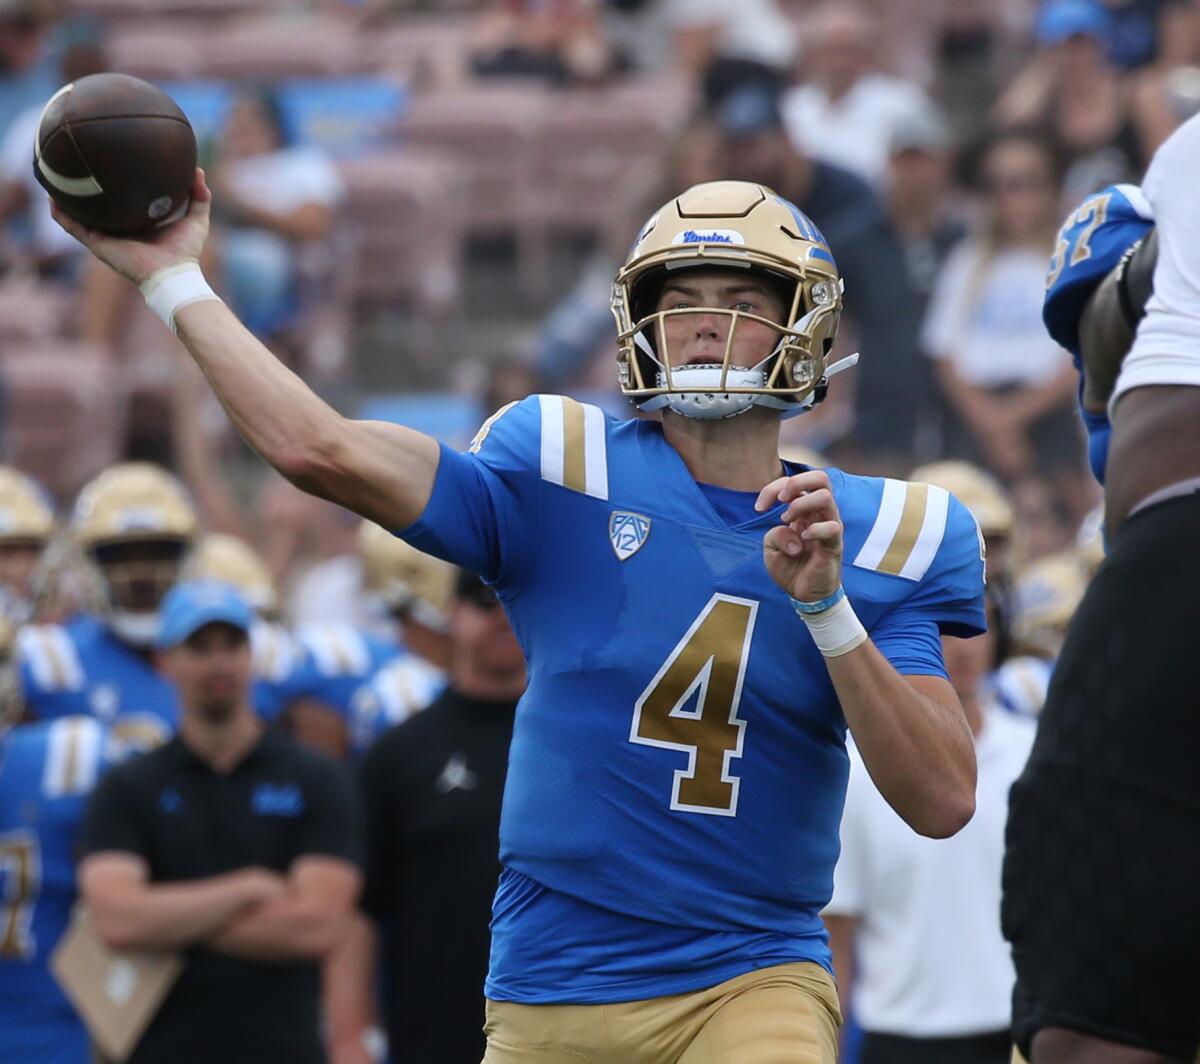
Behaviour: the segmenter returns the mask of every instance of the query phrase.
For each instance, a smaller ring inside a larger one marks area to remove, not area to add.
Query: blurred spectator
[[[1110,61],[1121,70],[1129,70],[1153,62],[1162,52],[1171,50],[1174,46],[1173,36],[1176,26],[1172,18],[1173,13],[1193,6],[1189,0],[1102,0],[1109,17],[1107,52]]]
[[[949,840],[927,840],[908,829],[875,788],[855,748],[850,745],[851,767],[832,899],[825,912],[843,1012],[853,1011],[864,1031],[861,1064],[1009,1064],[1011,1049],[1009,1027],[1014,973],[1009,951],[1000,931],[999,906],[1009,787],[1023,769],[1034,740],[1034,726],[999,709],[986,697],[984,681],[996,662],[996,637],[992,631],[971,640],[942,636],[946,668],[974,736],[978,769],[975,813],[969,825]]]
[[[488,77],[511,76],[542,79],[554,85],[588,84],[602,80],[614,67],[614,55],[603,33],[595,5],[584,0],[489,0],[478,17],[469,47],[471,72],[477,76]]]
[[[739,87],[762,84],[777,89],[783,84],[796,51],[796,31],[776,0],[634,0],[607,0],[606,30],[619,51],[635,69],[655,73],[673,66],[702,88],[706,108],[710,108]]]
[[[270,337],[295,321],[300,310],[298,284],[298,252],[329,235],[345,191],[341,179],[329,158],[316,147],[288,145],[281,114],[271,94],[262,91],[243,93],[234,104],[206,176],[213,191],[213,210],[220,234],[220,258],[225,287],[235,312],[257,335]]]
[[[1142,147],[1131,115],[1129,90],[1106,55],[1111,23],[1107,12],[1097,0],[1050,0],[1040,11],[1035,28],[1039,50],[997,104],[995,116],[1001,127],[1038,128],[1055,144],[1066,165],[1060,192],[1065,202],[1074,203],[1106,185],[1139,178],[1142,167]]]
[[[339,766],[261,724],[251,703],[251,609],[228,585],[198,582],[178,586],[164,604],[160,646],[164,667],[177,686],[182,710],[179,735],[170,744],[110,771],[90,798],[82,832],[79,883],[100,937],[114,950],[185,949],[186,966],[129,1059],[131,1064],[220,1060],[226,1064],[320,1064],[325,1058],[319,1031],[320,961],[331,953],[351,919],[360,881],[358,826],[353,791]]]
[[[853,460],[859,469],[863,460],[893,462],[901,456],[906,469],[911,463],[917,427],[928,390],[921,378],[927,371],[917,347],[920,318],[910,290],[903,247],[870,186],[850,172],[800,153],[791,143],[784,128],[777,95],[765,89],[744,89],[729,97],[717,111],[716,122],[722,137],[720,152],[724,177],[759,182],[779,193],[802,210],[825,235],[845,284],[847,315],[854,327],[863,357],[858,367],[831,389],[831,402],[837,401],[837,389],[853,380],[854,397]],[[809,418],[823,415],[819,407]]]
[[[883,185],[892,137],[899,124],[919,118],[930,104],[923,91],[914,84],[880,72],[880,31],[876,20],[859,4],[838,2],[822,5],[806,23],[807,30],[800,69],[805,82],[785,93],[782,105],[789,135],[804,153],[854,172],[877,188]]]
[[[1200,109],[1200,2],[1185,0],[1164,7],[1159,16],[1161,48],[1153,63],[1133,76],[1133,106],[1142,146],[1142,158],[1149,159],[1175,128]]]
[[[939,114],[931,108],[925,108],[901,118],[893,127],[889,141],[884,197],[885,208],[903,247],[912,291],[917,300],[919,314],[923,316],[935,283],[950,252],[966,233],[965,224],[953,213],[952,152],[947,129]]]
[[[46,99],[40,99],[15,116],[0,144],[0,221],[8,223],[8,246],[12,257],[23,261],[43,276],[72,279],[83,249],[55,223],[49,213],[49,197],[35,178],[32,163],[34,144]],[[101,43],[90,41],[70,44],[62,52],[59,80],[64,84],[108,69],[107,56]]]
[[[1077,380],[1068,359],[1046,333],[1041,316],[1046,271],[1058,218],[1057,171],[1054,153],[1040,136],[1012,131],[997,137],[984,153],[981,170],[985,195],[980,227],[952,253],[935,287],[924,329],[924,347],[934,362],[936,379],[954,415],[947,427],[946,454],[978,460],[1006,479],[1018,480],[1039,470],[1078,480],[1082,478],[1081,430],[1072,403]]]
[[[0,7],[0,132],[7,131],[18,115],[28,107],[43,105],[59,87],[59,62],[48,42],[52,20],[46,4],[33,0],[6,0]]]
[[[499,819],[516,704],[526,685],[524,659],[497,596],[475,574],[461,572],[451,607],[452,660],[449,689],[426,709],[386,733],[369,752],[363,771],[369,861],[363,906],[380,925],[386,988],[385,1013],[392,1060],[397,1064],[436,1061],[441,1064],[477,1064],[484,1054],[484,1003],[481,991],[488,965],[490,908],[500,867],[498,856]],[[360,965],[357,997],[364,1002],[371,996],[372,976],[369,963]]]

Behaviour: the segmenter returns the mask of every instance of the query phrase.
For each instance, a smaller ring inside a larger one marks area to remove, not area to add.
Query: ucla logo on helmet
[[[610,516],[608,529],[610,542],[618,559],[624,561],[636,554],[647,540],[652,520],[642,515],[630,512],[614,511]]]
[[[672,241],[672,245],[696,244],[728,244],[745,245],[745,240],[740,232],[728,229],[714,229],[700,230],[688,229],[677,234]]]

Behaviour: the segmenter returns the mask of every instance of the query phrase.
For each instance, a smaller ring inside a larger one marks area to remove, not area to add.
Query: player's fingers
[[[764,538],[764,546],[769,551],[774,551],[785,554],[791,557],[797,557],[804,551],[804,543],[798,534],[791,529],[784,526],[778,526],[771,529]]]
[[[811,523],[800,534],[803,541],[810,542],[816,542],[826,545],[834,545],[839,541],[842,534],[842,526],[840,521],[834,520],[830,520]]]
[[[83,244],[88,244],[91,230],[66,214],[55,202],[51,201],[51,218],[70,235]]]
[[[212,198],[212,192],[207,184],[205,174],[203,168],[197,168],[193,184],[192,193],[192,199],[193,205],[202,204],[206,205],[210,203]]]
[[[832,494],[826,489],[822,488],[803,495],[791,501],[780,517],[781,524],[789,524],[800,518],[836,518],[837,513]]]
[[[762,513],[774,506],[780,499],[779,493],[790,478],[786,477],[780,477],[772,481],[761,489],[755,503],[755,510]]]

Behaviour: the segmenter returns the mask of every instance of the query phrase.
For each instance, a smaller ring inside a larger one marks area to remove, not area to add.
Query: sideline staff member
[[[82,833],[80,885],[100,936],[114,949],[185,948],[187,965],[130,1059],[130,1064],[317,1064],[325,1059],[320,1037],[320,964],[348,926],[360,885],[358,827],[353,786],[340,766],[277,732],[264,730],[251,705],[250,609],[231,587],[209,582],[179,584],[165,599],[159,643],[164,671],[178,687],[182,726],[172,743],[110,771],[91,798]]]

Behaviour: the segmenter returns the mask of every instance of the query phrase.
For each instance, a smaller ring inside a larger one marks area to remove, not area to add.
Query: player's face
[[[95,550],[96,559],[112,592],[114,604],[117,608],[135,613],[147,613],[157,610],[163,597],[175,581],[185,548],[182,542],[175,540],[150,541],[104,545]]]
[[[781,298],[769,284],[740,270],[698,270],[689,270],[668,279],[659,298],[656,311],[691,311],[671,314],[660,319],[666,342],[666,358],[672,368],[694,365],[719,365],[723,363],[734,317],[727,313],[713,313],[711,309],[744,312],[782,324],[785,313]],[[767,358],[779,343],[779,333],[749,318],[738,317],[730,352],[731,367],[752,368]]]
[[[31,596],[32,577],[41,553],[41,545],[29,543],[11,543],[0,545],[0,587],[5,587],[22,600],[28,600]]]
[[[248,637],[240,630],[224,623],[211,623],[199,629],[181,645],[169,651],[166,660],[167,672],[178,686],[181,702],[185,709],[197,713],[208,722],[217,723],[227,720],[237,711],[238,707],[247,703],[252,679],[252,656]]]

